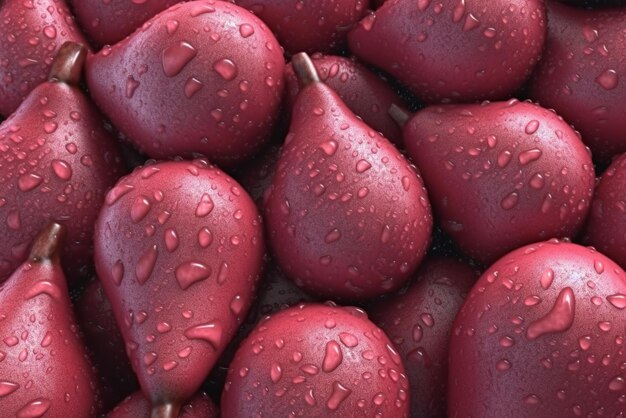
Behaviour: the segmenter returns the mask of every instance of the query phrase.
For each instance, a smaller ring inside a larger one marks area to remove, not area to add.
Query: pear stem
[[[65,226],[55,222],[50,222],[41,230],[35,239],[30,254],[30,258],[31,262],[41,262],[57,260],[60,256],[61,251],[64,240],[65,240],[66,230]]]
[[[153,404],[151,414],[151,418],[178,418],[180,411],[180,405],[176,402],[172,402],[166,401],[165,403]]]
[[[72,85],[78,85],[80,81],[82,72],[88,51],[84,45],[70,41],[67,41],[62,45],[53,61],[49,75],[49,81],[63,82]]]
[[[302,88],[306,86],[320,81],[318,73],[312,61],[307,53],[302,52],[293,56],[291,60],[292,66],[296,75],[297,76],[300,88]]]
[[[388,113],[393,120],[401,127],[404,127],[411,117],[411,114],[407,111],[394,103],[393,103],[388,110]]]

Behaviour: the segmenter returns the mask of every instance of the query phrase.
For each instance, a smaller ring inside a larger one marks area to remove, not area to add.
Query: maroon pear
[[[302,304],[266,317],[241,345],[230,367],[221,400],[221,408],[224,418],[246,418],[260,416],[285,417],[289,416],[328,417],[384,416],[401,418],[409,416],[408,383],[400,357],[383,331],[367,319],[367,315],[359,309],[317,304]]]
[[[154,417],[176,417],[182,405],[196,393],[244,319],[251,304],[264,253],[261,220],[253,201],[233,179],[204,160],[153,163],[140,168],[120,180],[108,194],[96,225],[95,259],[98,273],[126,345],[126,350],[144,393],[151,401]]]
[[[319,80],[315,67],[305,53],[294,56],[292,63],[301,83],[300,92],[293,108],[291,125],[265,203],[270,243],[277,263],[289,278],[309,293],[327,298],[353,300],[369,298],[398,289],[417,268],[429,245],[432,223],[429,201],[420,176],[390,142],[355,116],[332,89]]]
[[[72,41],[86,45],[86,41],[73,19],[65,0],[5,0],[0,3],[0,66],[2,70],[0,80],[0,114],[6,116],[11,115],[34,88],[47,80],[53,60],[63,43],[67,41]]]
[[[585,230],[584,239],[585,243],[593,246],[619,264],[622,268],[626,268],[626,153],[615,159],[602,176],[596,187],[589,217]]]
[[[595,159],[608,160],[614,155],[626,152],[626,34],[623,29],[626,18],[626,7],[597,10],[580,10],[554,2],[547,2],[549,20],[545,51],[531,83],[530,96],[543,106],[553,108],[580,132],[583,140],[591,149]]]
[[[0,287],[0,335],[3,342],[0,352],[0,392],[2,416],[27,417],[96,417],[100,410],[97,388],[97,380],[80,337],[72,310],[67,286],[60,262],[60,253],[65,230],[59,223],[49,223],[37,236],[29,257]]]
[[[382,303],[374,302],[369,312],[372,321],[378,325],[390,338],[404,362],[410,386],[411,417],[420,418],[434,418],[446,416],[448,366],[448,347],[453,321],[466,296],[478,277],[477,272],[468,265],[451,258],[440,257],[427,259],[421,266],[413,278],[415,282]]]
[[[59,52],[52,67],[49,81],[41,84],[32,91],[16,112],[0,125],[0,224],[2,228],[2,239],[0,243],[0,281],[6,279],[17,266],[27,258],[30,246],[37,233],[50,221],[62,222],[67,228],[68,236],[63,253],[63,263],[70,287],[83,277],[92,264],[94,223],[103,201],[106,190],[111,187],[123,171],[120,155],[114,140],[104,128],[100,114],[78,85],[86,52],[83,46],[67,42]]]
[[[450,344],[448,413],[450,417],[505,417],[620,416],[624,411],[625,372],[623,366],[626,359],[624,347],[625,339],[626,273],[610,259],[592,249],[569,243],[553,240],[519,248],[496,262],[481,277],[472,289],[455,320]]]
[[[395,145],[401,145],[401,131],[387,111],[392,104],[400,105],[402,100],[392,87],[383,79],[375,74],[355,59],[337,56],[326,56],[315,53],[311,58],[322,81],[337,92],[346,105],[369,126],[380,132]],[[299,83],[291,64],[286,66],[286,79],[288,95],[289,108],[292,108],[299,90]]]
[[[136,392],[126,398],[107,415],[107,418],[151,418],[150,401],[140,392]],[[177,417],[182,418],[219,418],[219,410],[205,392],[198,394],[182,407]]]
[[[176,4],[151,19],[140,30],[111,47],[104,48],[97,54],[89,56],[86,65],[86,79],[93,99],[116,127],[142,152],[153,158],[204,155],[217,164],[232,166],[254,154],[268,139],[282,100],[284,60],[280,46],[266,25],[250,12],[226,1],[203,0]]]
[[[486,99],[506,99],[526,81],[541,55],[545,33],[545,17],[544,2],[540,0],[448,0],[441,1],[421,0],[388,0],[377,10],[363,19],[348,35],[349,47],[353,54],[363,61],[386,71],[403,83],[424,102],[462,102]]]
[[[266,23],[275,34],[280,43],[289,54],[295,54],[299,52],[313,53],[318,52],[327,53],[338,52],[345,44],[345,40],[348,32],[364,15],[369,5],[369,0],[306,0],[234,0],[234,3],[251,11]]]
[[[126,354],[124,342],[118,327],[109,301],[106,296],[99,280],[95,278],[86,288],[75,304],[76,317],[84,335],[84,339],[102,383],[102,396],[105,410],[111,409],[128,395],[139,388],[138,383],[129,360]]]
[[[131,1],[125,0],[70,0],[77,20],[84,32],[90,39],[95,46],[99,48],[105,45],[113,45],[132,33],[146,21],[155,15],[182,0],[135,0]]]
[[[507,102],[499,102],[476,104],[431,106],[416,113],[404,127],[404,139],[408,153],[421,171],[436,214],[443,228],[466,253],[482,263],[489,264],[507,252],[526,244],[554,237],[574,237],[581,228],[589,210],[595,179],[594,169],[589,152],[575,131],[554,112],[528,102],[520,102],[513,99]]]

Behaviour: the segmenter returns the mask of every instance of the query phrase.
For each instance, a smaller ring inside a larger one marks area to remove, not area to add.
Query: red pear
[[[17,266],[26,259],[32,241],[39,230],[52,220],[64,224],[69,232],[63,253],[63,262],[70,286],[82,278],[92,265],[94,223],[103,201],[106,190],[113,185],[123,170],[119,153],[114,140],[104,128],[100,114],[78,86],[86,52],[79,44],[67,43],[60,50],[51,69],[50,80],[37,86],[14,114],[0,125],[0,224],[2,228],[2,239],[0,243],[0,281],[5,280]]]
[[[484,273],[472,289],[455,320],[450,345],[448,417],[555,417],[598,416],[617,417],[623,414],[626,388],[624,365],[626,358],[624,346],[625,341],[626,275],[620,267],[605,256],[589,248],[554,240],[519,248],[499,260]]]
[[[80,337],[72,310],[66,282],[60,263],[60,253],[65,228],[56,223],[51,223],[43,229],[36,239],[29,257],[0,288],[0,337],[3,342],[0,352],[0,395],[1,415],[8,417],[96,417],[100,407],[97,392],[97,380]]]
[[[544,2],[540,0],[388,0],[376,11],[362,20],[348,35],[349,47],[353,54],[363,61],[386,71],[410,88],[419,98],[426,102],[474,101],[484,99],[506,99],[526,81],[541,55],[545,33],[545,17]]]
[[[361,18],[368,8],[369,0],[306,0],[234,0],[235,3],[251,11],[264,21],[276,35],[280,43],[289,54],[304,52],[312,53],[317,52],[330,53],[339,51],[345,44],[345,40],[348,32]]]
[[[150,399],[155,417],[176,417],[181,406],[196,393],[247,314],[261,268],[264,251],[261,220],[253,201],[233,179],[204,160],[153,163],[137,169],[131,174],[121,179],[109,193],[96,225],[95,259],[99,278],[109,300],[126,345],[126,350],[144,393]]]
[[[596,187],[591,209],[584,236],[584,242],[593,246],[619,264],[622,268],[626,268],[626,153],[615,159],[602,176]]]
[[[135,0],[131,1],[125,0],[70,0],[77,20],[83,30],[98,48],[107,45],[112,45],[129,35],[141,26],[146,20],[182,0]]]
[[[107,418],[150,418],[150,403],[145,397],[142,392],[136,392],[126,398],[107,415]],[[202,393],[197,395],[190,401],[182,407],[180,413],[177,417],[182,418],[216,418],[220,417],[218,409],[215,405],[205,393]]]
[[[554,112],[528,102],[511,101],[476,104],[431,106],[416,113],[404,127],[404,138],[408,153],[421,171],[436,214],[443,228],[467,254],[488,265],[507,252],[526,244],[554,237],[574,237],[581,228],[589,210],[595,179],[594,169],[589,152],[574,130]]]
[[[293,108],[291,125],[265,203],[270,242],[276,261],[288,277],[309,293],[323,297],[355,300],[369,298],[398,289],[416,269],[428,248],[432,226],[430,207],[420,176],[390,142],[355,116],[332,89],[319,80],[315,67],[305,53],[294,56],[292,63],[301,83],[300,92]]]
[[[427,259],[420,267],[414,278],[415,282],[410,287],[404,288],[389,299],[381,303],[375,301],[369,311],[372,321],[382,328],[394,344],[404,362],[410,386],[411,416],[417,418],[434,418],[446,416],[449,342],[453,321],[467,294],[477,279],[477,272],[468,265],[451,258],[440,257]]]
[[[69,41],[87,44],[73,19],[65,0],[4,0],[0,4],[0,66],[2,70],[0,80],[0,114],[7,116],[13,113],[33,89],[47,80],[53,60],[63,43]]]
[[[110,409],[139,387],[130,363],[125,351],[125,345],[112,311],[111,305],[106,296],[99,280],[95,278],[85,289],[76,302],[75,310],[77,319],[83,332],[85,341],[102,382],[102,394],[105,410]]]
[[[335,90],[347,106],[368,125],[374,129],[381,132],[385,137],[397,145],[401,145],[401,131],[387,111],[392,104],[400,105],[402,100],[392,87],[383,79],[375,74],[366,67],[354,59],[337,56],[325,56],[317,54],[311,57],[321,80],[330,87]],[[286,66],[286,77],[289,105],[289,109],[293,106],[299,90],[298,80],[291,64]]]
[[[401,359],[384,332],[374,325],[361,310],[321,304],[303,304],[279,312],[264,319],[241,345],[230,367],[221,402],[222,415],[229,418],[271,417],[328,417],[332,416],[355,417],[409,417],[408,384]]]
[[[119,130],[142,152],[153,158],[166,158],[179,155],[186,156],[204,155],[217,164],[232,166],[254,154],[268,139],[282,100],[284,60],[280,46],[266,25],[250,12],[226,1],[202,0],[177,4],[157,15],[144,24],[143,29],[111,47],[103,48],[98,54],[87,57],[86,78],[93,99]]]
[[[548,27],[545,51],[531,83],[530,96],[543,106],[553,108],[581,133],[583,141],[591,148],[594,158],[601,160],[609,160],[611,156],[626,152],[626,35],[624,31],[626,16],[626,7],[597,10],[580,10],[554,2],[546,2],[548,9]]]

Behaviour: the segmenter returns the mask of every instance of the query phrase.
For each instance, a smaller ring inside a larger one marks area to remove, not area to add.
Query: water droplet
[[[328,243],[332,243],[338,241],[341,237],[341,232],[336,228],[332,230],[325,236],[325,242]]]
[[[525,404],[534,405],[538,404],[541,402],[539,397],[537,395],[533,394],[524,397],[523,401]]]
[[[38,418],[43,416],[47,412],[51,405],[51,401],[47,399],[43,398],[37,398],[26,405],[19,410],[16,415],[17,418]]]
[[[504,359],[500,359],[496,364],[496,369],[499,371],[505,371],[510,369],[511,368],[511,364],[508,360]]]
[[[233,80],[237,75],[237,67],[233,61],[229,59],[224,58],[214,63],[213,68],[224,80],[229,81]]]
[[[540,280],[540,284],[543,289],[546,290],[550,288],[553,282],[554,278],[554,273],[552,269],[548,268],[542,274]]]
[[[230,308],[233,313],[235,316],[239,316],[243,311],[246,305],[246,304],[241,296],[237,295],[232,299],[232,300],[230,304]]]
[[[151,209],[151,205],[147,198],[142,196],[138,196],[134,201],[130,211],[130,215],[133,222],[136,223],[144,219]]]
[[[332,340],[326,343],[325,355],[323,360],[322,369],[323,371],[328,373],[334,370],[342,363],[343,359],[343,354],[340,345],[336,341]]]
[[[175,271],[175,276],[181,289],[185,290],[195,283],[207,279],[211,274],[211,268],[201,263],[195,262],[187,262],[178,266]]]
[[[186,82],[184,88],[184,93],[187,98],[189,98],[193,97],[196,93],[202,89],[203,85],[203,83],[199,80],[193,77],[190,77]]]
[[[120,285],[124,274],[124,265],[122,261],[118,259],[116,263],[113,266],[111,270],[111,276],[114,283],[118,286]]]
[[[44,336],[40,344],[42,348],[45,348],[49,346],[52,342],[52,335],[48,330]]]
[[[220,267],[217,278],[217,283],[221,285],[225,283],[228,277],[229,273],[229,265],[225,262],[223,262]]]
[[[169,35],[170,35],[174,34],[177,30],[179,26],[179,22],[177,20],[171,19],[166,22],[166,30]]]
[[[65,181],[69,180],[72,176],[72,168],[66,161],[56,159],[51,162],[51,166],[54,173],[58,178]]]
[[[540,124],[538,120],[532,120],[530,121],[529,121],[525,128],[525,133],[529,135],[534,134],[538,129]]]
[[[163,369],[166,371],[170,371],[177,367],[179,363],[176,361],[169,361],[163,364]]]
[[[20,190],[25,192],[32,190],[42,183],[43,179],[42,177],[36,174],[31,173],[23,175],[18,178],[18,186]]]
[[[186,330],[184,334],[187,338],[194,339],[201,339],[207,341],[215,350],[219,349],[222,343],[223,333],[223,328],[219,322],[215,321],[200,325],[195,326]]]
[[[166,247],[169,252],[173,252],[178,248],[179,244],[179,239],[177,234],[175,230],[168,228],[164,233],[164,239]]]
[[[206,193],[203,194],[195,212],[196,216],[200,217],[204,217],[211,213],[214,208],[214,203],[209,195]]]
[[[524,151],[519,154],[518,159],[521,165],[525,165],[529,164],[529,163],[537,160],[541,157],[542,153],[542,151],[536,148],[533,149]]]
[[[253,26],[249,24],[245,23],[240,25],[239,30],[240,34],[243,38],[247,38],[254,34],[255,31]]]
[[[337,142],[333,140],[329,140],[321,144],[320,147],[326,155],[331,156],[332,156],[336,153],[338,146]]]
[[[371,164],[365,160],[361,159],[363,160],[359,160],[356,165],[356,172],[358,173],[362,173],[370,169],[371,168]]]
[[[155,352],[149,352],[144,355],[143,360],[145,366],[151,366],[157,360],[158,356]]]
[[[419,343],[423,337],[423,331],[422,327],[418,324],[415,324],[412,330],[412,338],[414,342]]]
[[[382,232],[380,238],[380,242],[384,244],[388,243],[390,240],[392,236],[391,232],[391,228],[387,225],[384,225],[382,229]]]
[[[116,202],[122,197],[134,189],[134,186],[126,184],[121,184],[114,186],[107,195],[105,201],[108,205],[112,205]]]
[[[352,348],[357,346],[359,342],[357,338],[352,334],[346,332],[342,332],[339,336],[341,342],[347,347]]]
[[[617,392],[624,390],[626,387],[626,383],[623,377],[621,376],[617,376],[610,381],[608,385],[610,391]]]
[[[341,403],[345,401],[349,397],[352,392],[351,390],[347,388],[337,381],[334,381],[331,395],[326,404],[327,408],[331,410],[336,410],[340,407]]]
[[[534,321],[529,326],[526,333],[528,340],[534,340],[548,333],[563,332],[569,329],[574,321],[575,307],[575,297],[573,291],[569,286],[561,290],[552,308],[545,316]]]
[[[601,260],[594,260],[594,267],[595,271],[599,274],[602,274],[604,271],[604,266]]]
[[[282,369],[280,365],[276,363],[271,364],[270,372],[270,376],[273,383],[277,383],[281,379],[282,375]]]
[[[620,294],[615,294],[613,295],[607,296],[607,300],[610,304],[616,308],[621,310],[626,308],[626,295]]]
[[[135,275],[137,279],[140,284],[144,284],[148,279],[152,273],[157,259],[158,253],[158,249],[156,245],[152,245],[140,258],[136,266],[135,271]]]
[[[19,213],[16,209],[11,209],[7,215],[6,222],[7,226],[11,229],[16,230],[20,229],[21,225],[21,221]]]
[[[616,88],[618,84],[619,80],[618,73],[612,69],[608,69],[602,73],[595,79],[598,84],[602,87],[607,90],[611,90]]]
[[[512,156],[511,152],[507,150],[505,150],[498,155],[497,159],[497,163],[498,167],[503,168],[507,166],[511,160]]]
[[[9,395],[17,390],[20,386],[19,384],[7,381],[0,381],[0,398]]]
[[[40,295],[44,294],[52,298],[57,300],[61,300],[63,292],[61,290],[58,285],[54,282],[46,280],[37,280],[25,294],[25,299],[31,299]]]
[[[212,234],[208,228],[204,226],[198,233],[198,243],[202,248],[206,248],[212,244],[213,238]]]
[[[139,86],[140,82],[134,79],[132,75],[127,78],[125,94],[127,99],[128,97],[129,99],[133,97],[135,92]]]
[[[173,77],[180,73],[183,69],[197,54],[197,50],[190,44],[184,41],[181,41],[177,44],[169,47],[163,50],[162,59],[162,65],[165,75],[169,77]]]

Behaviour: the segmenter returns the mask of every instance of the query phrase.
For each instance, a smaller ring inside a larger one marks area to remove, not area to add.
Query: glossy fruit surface
[[[624,346],[625,340],[626,277],[624,271],[604,255],[579,245],[554,241],[549,241],[520,248],[503,257],[486,271],[473,288],[456,318],[451,341],[449,373],[449,417],[481,416],[509,416],[513,410],[516,417],[588,416],[593,415],[619,416],[624,409],[626,383],[622,366],[626,359]]]

